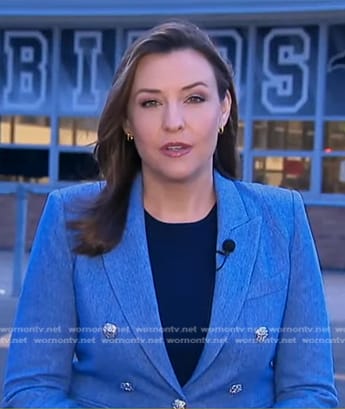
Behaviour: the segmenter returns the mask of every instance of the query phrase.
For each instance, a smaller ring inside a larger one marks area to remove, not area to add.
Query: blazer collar
[[[126,225],[121,242],[116,248],[103,256],[104,266],[115,295],[134,334],[141,340],[140,344],[146,354],[160,373],[178,393],[182,398],[184,394],[172,367],[166,350],[162,333],[156,332],[152,333],[139,331],[144,328],[161,328],[161,324],[154,286],[147,245],[144,217],[142,179],[139,174],[133,184],[130,198]],[[218,226],[217,249],[221,249],[225,239],[233,239],[236,245],[234,252],[230,254],[223,267],[217,272],[211,317],[210,328],[231,327],[235,324],[244,302],[254,264],[259,238],[261,218],[249,218],[242,199],[236,187],[236,183],[222,177],[219,173],[215,172],[214,179],[217,198]],[[216,358],[227,339],[228,332],[222,337],[223,341],[219,342],[219,333],[210,330],[207,335],[207,341],[196,369],[184,389],[194,382]],[[217,266],[221,264],[223,256],[217,254]],[[150,343],[149,338],[158,340],[154,343]]]

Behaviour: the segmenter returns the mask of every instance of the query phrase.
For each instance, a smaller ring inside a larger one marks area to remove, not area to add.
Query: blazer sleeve
[[[330,331],[322,279],[318,257],[301,196],[296,192],[292,192],[293,202],[293,228],[290,252],[290,276],[289,287],[283,323],[280,335],[275,364],[276,407],[336,407],[338,403],[336,391],[334,385],[334,374]]]
[[[68,398],[68,391],[70,382],[74,349],[76,338],[71,329],[77,326],[73,284],[73,257],[69,247],[66,234],[64,210],[60,191],[55,191],[50,194],[40,221],[31,253],[22,291],[19,299],[16,317],[12,333],[5,378],[3,403],[1,407],[79,407],[78,403]]]

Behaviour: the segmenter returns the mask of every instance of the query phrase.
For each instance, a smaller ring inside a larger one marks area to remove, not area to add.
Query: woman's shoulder
[[[286,226],[292,224],[297,212],[305,213],[305,209],[302,196],[298,191],[282,187],[271,186],[258,183],[238,181],[234,181],[234,184],[240,196],[248,214],[253,217],[258,216],[263,217],[266,221],[270,221],[272,224],[284,226],[284,231]]]
[[[56,189],[51,192],[51,195],[58,195],[62,200],[65,204],[75,203],[79,203],[95,199],[101,192],[105,185],[105,181],[99,181],[93,182],[80,183],[60,188]]]
[[[243,199],[248,200],[253,200],[258,204],[260,201],[264,203],[280,204],[285,205],[290,203],[294,200],[294,196],[300,196],[298,192],[294,190],[282,187],[267,185],[261,183],[251,182],[247,182],[236,180],[234,183],[238,191]]]
[[[104,187],[106,182],[100,181],[96,182],[92,182],[80,183],[55,189],[48,195],[47,201],[45,207],[51,211],[56,212],[62,211],[65,215],[64,217],[68,220],[72,220],[77,218],[92,208],[98,196]]]

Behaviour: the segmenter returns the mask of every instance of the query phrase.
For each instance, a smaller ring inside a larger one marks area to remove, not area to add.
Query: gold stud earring
[[[220,126],[222,127],[219,127],[218,132],[221,136],[224,132],[224,126]]]
[[[134,140],[134,136],[129,132],[126,133],[127,141],[129,142]]]

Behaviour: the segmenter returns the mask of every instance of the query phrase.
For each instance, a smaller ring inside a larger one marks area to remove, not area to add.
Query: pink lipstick
[[[183,156],[187,154],[191,151],[192,147],[191,145],[180,142],[171,142],[162,146],[160,149],[163,154],[169,157],[176,158]]]

